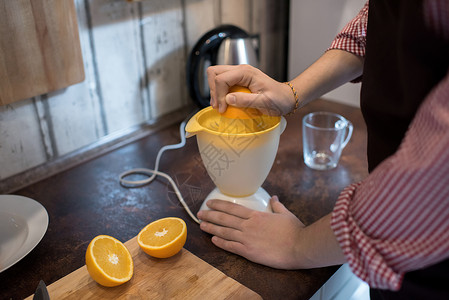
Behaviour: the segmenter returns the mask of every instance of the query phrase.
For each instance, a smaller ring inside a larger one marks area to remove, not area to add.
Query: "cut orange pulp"
[[[178,253],[183,247],[186,241],[187,235],[187,228],[185,223],[182,219],[174,217],[167,217],[154,221],[142,229],[138,234],[137,241],[142,250],[149,255],[158,258],[165,258],[170,257]]]
[[[86,263],[87,269],[90,275],[95,281],[101,285],[109,287],[120,285],[130,280],[133,275],[133,269],[134,267],[132,258],[128,250],[124,244],[118,240],[110,236],[104,235],[99,235],[92,240],[89,245],[86,252]]]

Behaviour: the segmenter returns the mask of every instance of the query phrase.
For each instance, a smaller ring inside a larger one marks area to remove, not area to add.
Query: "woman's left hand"
[[[243,206],[226,201],[220,200],[210,200],[206,203],[211,210],[203,210],[198,213],[198,218],[202,221],[200,227],[203,231],[213,234],[212,241],[216,246],[228,251],[242,256],[254,262],[276,268],[285,269],[294,269],[303,266],[300,262],[303,258],[299,252],[301,245],[301,233],[305,228],[304,224],[283,205],[279,201],[277,196],[273,196],[270,201],[273,213],[269,213],[252,210]]]

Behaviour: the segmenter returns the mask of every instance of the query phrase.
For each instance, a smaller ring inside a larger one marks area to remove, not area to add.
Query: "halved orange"
[[[236,86],[238,85],[230,87],[228,91],[230,92],[228,93],[236,92],[240,92],[251,93],[251,90],[249,88],[241,86]]]
[[[134,265],[129,251],[123,243],[113,237],[105,235],[99,235],[92,240],[89,245],[86,252],[86,263],[87,269],[91,277],[98,283],[104,286],[110,287],[122,284],[128,281],[132,278]]]
[[[244,108],[228,105],[228,106],[225,112],[221,114],[223,116],[230,119],[253,119],[263,114],[258,110],[259,109],[248,107],[244,107]],[[237,92],[250,93],[252,92],[247,88],[242,86],[233,86],[229,88],[229,93]]]
[[[167,217],[154,221],[143,228],[138,234],[137,241],[142,250],[149,255],[158,258],[165,258],[170,257],[178,253],[183,247],[186,241],[187,235],[187,228],[185,223],[182,219],[174,217]]]

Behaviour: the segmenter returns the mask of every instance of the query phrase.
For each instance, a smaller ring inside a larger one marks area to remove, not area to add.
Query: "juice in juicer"
[[[205,203],[210,199],[218,199],[230,201],[260,211],[271,211],[269,204],[270,196],[261,186],[267,177],[272,166],[277,152],[280,137],[286,126],[286,121],[283,117],[275,116],[268,116],[243,108],[241,114],[235,111],[229,115],[222,115],[210,106],[196,113],[188,122],[185,129],[187,137],[196,136],[199,150],[205,168],[216,186],[205,199],[200,209],[208,209]]]

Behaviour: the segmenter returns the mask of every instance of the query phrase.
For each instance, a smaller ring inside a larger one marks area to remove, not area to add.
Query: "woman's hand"
[[[256,211],[250,209],[227,201],[217,200],[208,200],[207,205],[213,210],[207,211],[206,210],[198,212],[198,218],[202,221],[200,227],[203,230],[213,235],[212,242],[219,247],[242,256],[252,261],[276,268],[287,269],[293,269],[301,266],[297,262],[297,253],[301,232],[305,226],[301,221],[297,218],[281,204],[275,195],[270,201],[274,213],[268,213]]]
[[[294,108],[295,102],[294,96],[289,86],[273,79],[259,70],[249,65],[238,65],[234,66],[228,65],[218,65],[207,68],[208,82],[210,87],[211,99],[211,106],[223,113],[229,104],[238,107],[253,107],[259,109],[263,114],[276,116],[283,115],[289,112]],[[246,87],[250,89],[252,93],[228,93],[229,88],[236,85]]]
[[[345,259],[337,242],[330,226],[331,215],[329,214],[307,227],[294,215],[274,196],[269,200],[274,213],[269,213],[252,210],[243,206],[222,200],[210,200],[206,203],[211,210],[203,210],[198,213],[198,218],[202,221],[199,228],[213,235],[212,242],[217,246],[228,251],[242,256],[254,262],[280,269],[295,269],[320,267],[344,263]]]
[[[248,65],[218,65],[207,68],[208,80],[211,93],[211,105],[221,113],[225,111],[228,105],[239,107],[253,107],[268,115],[283,115],[292,111],[295,106],[295,97],[290,87],[271,78],[258,69]],[[343,50],[333,49],[326,52],[306,70],[290,81],[297,93],[300,108],[317,98],[347,82],[355,79],[362,75],[364,58]],[[250,89],[252,93],[228,93],[228,89],[236,84]]]

